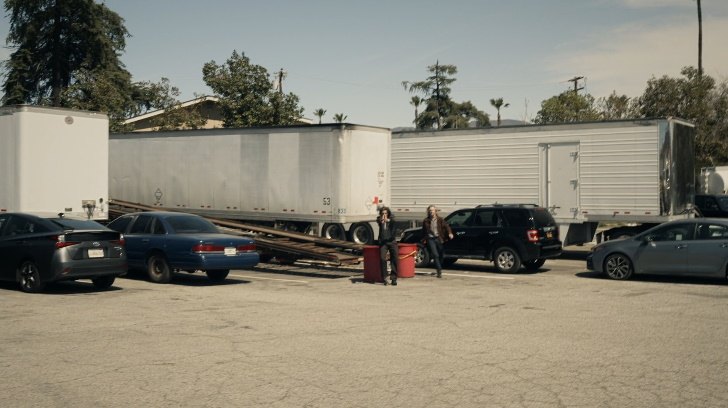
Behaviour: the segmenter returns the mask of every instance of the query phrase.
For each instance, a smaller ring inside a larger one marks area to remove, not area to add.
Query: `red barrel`
[[[379,246],[366,245],[363,252],[364,258],[364,281],[378,283],[382,282],[380,263],[380,257]]]
[[[403,278],[411,278],[415,276],[415,256],[417,252],[418,248],[417,244],[412,244],[398,243],[398,250],[399,254],[398,259],[398,277]]]

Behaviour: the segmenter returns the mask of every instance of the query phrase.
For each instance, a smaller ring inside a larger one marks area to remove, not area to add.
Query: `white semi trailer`
[[[682,120],[670,119],[637,120],[538,126],[534,125],[435,131],[407,131],[392,133],[391,202],[392,208],[399,220],[421,221],[429,204],[438,206],[444,215],[460,208],[497,203],[509,204],[518,203],[536,204],[548,208],[560,226],[561,238],[565,245],[581,244],[592,241],[599,226],[620,225],[604,232],[606,238],[633,234],[640,229],[669,220],[691,216],[695,195],[694,172],[694,126]],[[639,224],[633,228],[626,225]]]
[[[42,215],[54,215],[62,213],[68,216],[104,220],[108,218],[108,117],[100,113],[54,108],[19,105],[0,108],[0,212],[27,212]]]
[[[374,222],[378,205],[388,202],[390,161],[389,148],[391,133],[388,129],[347,124],[272,128],[210,129],[112,134],[110,138],[110,190],[112,198],[163,208],[169,208],[211,217],[248,221],[362,243],[372,242],[375,236]]]

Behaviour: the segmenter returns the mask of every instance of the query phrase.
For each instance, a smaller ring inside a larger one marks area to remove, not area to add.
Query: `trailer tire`
[[[328,223],[323,225],[321,233],[321,236],[325,238],[346,241],[346,233],[342,225],[337,223]]]
[[[374,241],[374,233],[371,227],[368,223],[363,222],[359,223],[356,223],[352,225],[349,231],[349,240],[357,244],[367,245],[371,245]]]

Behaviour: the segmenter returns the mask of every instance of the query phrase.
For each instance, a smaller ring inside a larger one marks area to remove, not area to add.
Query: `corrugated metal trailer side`
[[[661,222],[683,215],[686,209],[692,207],[693,140],[692,124],[675,119],[588,123],[561,125],[466,129],[446,131],[396,132],[392,135],[392,207],[400,219],[421,220],[428,205],[435,204],[446,214],[459,208],[494,203],[528,203],[548,207],[562,228],[562,235],[574,243],[590,241],[599,222]]]
[[[370,223],[374,220],[378,203],[389,198],[389,148],[391,132],[387,129],[346,124],[312,126],[238,129],[215,129],[117,134],[111,136],[110,183],[112,198],[154,206],[178,209],[213,217],[286,224],[293,229],[310,223],[329,236],[340,239],[358,232],[361,239],[371,242],[373,233]]]

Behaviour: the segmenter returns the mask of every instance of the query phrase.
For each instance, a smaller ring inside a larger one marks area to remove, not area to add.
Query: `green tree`
[[[325,109],[321,108],[314,110],[314,115],[318,117],[319,118],[319,122],[317,123],[321,124],[322,122],[322,118],[325,114],[327,112]]]
[[[224,64],[219,65],[212,61],[204,64],[202,72],[204,81],[220,99],[220,103],[223,117],[223,126],[228,127],[274,126],[295,124],[302,116],[304,109],[298,106],[299,98],[294,93],[282,94],[274,88],[268,71],[263,67],[251,63],[249,58],[234,50],[231,56]]]
[[[418,115],[419,117],[418,109],[422,104],[424,102],[423,99],[418,96],[414,95],[415,96],[412,96],[410,101],[410,105],[414,106],[414,118],[413,122],[416,126]]]
[[[639,106],[640,114],[645,117],[666,117],[673,116],[692,121],[696,126],[696,160],[698,165],[702,166],[720,164],[728,162],[728,154],[726,147],[728,112],[728,94],[726,90],[728,86],[725,81],[717,86],[715,80],[707,75],[701,75],[698,69],[691,67],[684,67],[681,72],[682,77],[675,78],[664,76],[658,79],[653,77],[649,80],[645,91],[639,99]]]
[[[538,124],[565,123],[600,120],[599,114],[594,105],[595,103],[594,98],[588,94],[582,95],[577,93],[572,90],[567,90],[557,96],[552,97],[546,100],[541,103],[541,108],[538,112],[534,122]]]
[[[151,121],[151,125],[160,130],[191,129],[195,129],[203,127],[207,121],[202,115],[199,110],[198,105],[183,107],[179,99],[180,92],[178,88],[171,85],[168,78],[163,78],[158,82],[154,82],[146,81],[135,84],[135,98],[137,110],[134,115],[138,115],[151,111],[163,110],[164,114],[155,116]]]
[[[637,98],[631,98],[625,95],[617,95],[616,91],[614,91],[607,97],[597,98],[595,106],[602,120],[614,120],[634,118],[640,117]]]
[[[428,71],[432,74],[422,81],[403,81],[402,86],[411,93],[423,93],[422,101],[425,103],[426,109],[416,117],[415,123],[417,128],[424,129],[430,128],[443,129],[455,127],[465,127],[470,120],[476,119],[482,127],[490,124],[487,114],[477,110],[470,102],[459,104],[453,101],[450,96],[451,90],[450,85],[456,80],[452,76],[457,73],[457,67],[453,65],[440,65],[438,60],[435,65],[428,66]],[[469,113],[475,115],[468,117],[462,116]]]
[[[103,5],[90,0],[5,0],[4,7],[10,19],[10,28],[6,42],[13,51],[4,67],[3,104],[20,104],[25,103],[56,106],[68,106],[68,96],[64,95],[70,87],[76,86],[76,90],[72,91],[76,98],[84,97],[84,105],[94,110],[102,110],[101,107],[120,106],[131,101],[123,96],[128,93],[132,78],[118,58],[125,48],[125,39],[128,34],[121,17]],[[101,102],[104,96],[90,93],[108,91],[110,86],[115,89],[109,97],[114,100]],[[105,82],[100,85],[78,83],[87,80]],[[92,101],[100,102],[99,107],[94,106]]]
[[[501,108],[509,107],[510,103],[504,103],[504,102],[503,98],[497,98],[495,99],[490,99],[490,104],[497,109],[497,126],[499,127],[501,124],[501,116],[500,112]]]
[[[343,123],[347,118],[347,116],[342,113],[338,113],[334,115],[333,118],[336,123]]]

